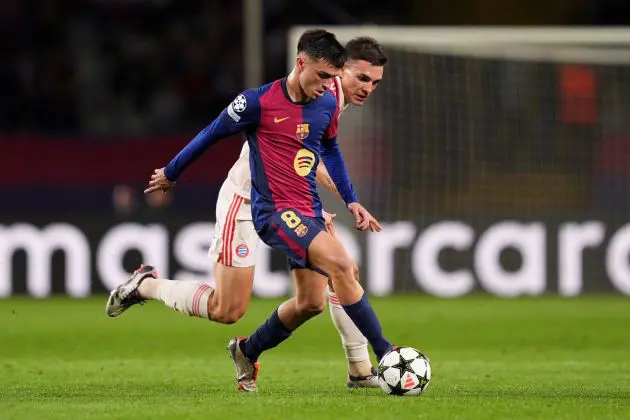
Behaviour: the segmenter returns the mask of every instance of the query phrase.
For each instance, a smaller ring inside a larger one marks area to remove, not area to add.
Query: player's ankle
[[[158,289],[160,281],[161,280],[150,277],[147,277],[142,281],[138,287],[138,292],[142,298],[146,299],[155,300],[158,298]]]
[[[348,365],[349,375],[357,377],[363,377],[372,375],[372,365],[370,360],[354,361],[348,361]]]

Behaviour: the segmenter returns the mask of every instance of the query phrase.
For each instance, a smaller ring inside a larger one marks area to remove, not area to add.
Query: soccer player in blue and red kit
[[[250,162],[252,181],[251,205],[254,225],[261,239],[270,246],[284,252],[293,271],[296,295],[282,304],[250,337],[234,337],[228,347],[236,367],[239,390],[255,391],[259,355],[289,338],[294,329],[322,311],[326,304],[326,290],[329,279],[345,311],[369,342],[379,360],[393,346],[383,335],[380,323],[355,275],[353,263],[340,243],[327,232],[322,214],[322,206],[315,184],[315,171],[321,158],[340,195],[355,218],[357,230],[367,230],[378,223],[360,203],[351,184],[336,140],[339,108],[335,97],[329,92],[335,77],[341,73],[345,60],[345,50],[333,34],[322,30],[307,31],[300,39],[295,67],[289,76],[260,87],[244,91],[207,127],[202,131],[162,170],[157,170],[148,186],[153,189],[169,189],[187,167],[217,141],[239,132],[244,133],[250,148]]]

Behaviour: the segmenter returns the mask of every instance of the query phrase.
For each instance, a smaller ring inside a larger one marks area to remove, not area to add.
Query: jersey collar
[[[293,104],[298,105],[304,105],[310,102],[312,101],[308,98],[303,101],[297,102],[292,100],[288,92],[287,86],[286,83],[286,77],[281,79],[281,86],[283,94],[288,101]]]

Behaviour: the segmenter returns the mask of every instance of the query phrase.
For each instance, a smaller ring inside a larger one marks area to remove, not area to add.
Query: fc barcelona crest
[[[301,140],[302,140],[306,139],[309,135],[309,125],[308,123],[305,123],[301,124],[297,124],[296,133],[296,137]]]
[[[308,227],[302,223],[294,230],[297,236],[300,237],[304,237],[308,232]]]

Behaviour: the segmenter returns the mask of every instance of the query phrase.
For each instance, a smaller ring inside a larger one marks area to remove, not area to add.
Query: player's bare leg
[[[369,354],[367,340],[354,324],[343,308],[335,292],[331,281],[329,279],[329,286],[328,291],[330,315],[337,330],[340,335],[348,366],[348,386],[352,388],[357,387],[378,387],[378,381],[376,379],[376,371],[372,365]],[[326,231],[338,241],[339,241],[333,221],[333,219],[336,215],[323,211],[325,221]],[[318,175],[325,173],[325,178],[331,183],[333,183],[324,167],[320,164],[318,167]],[[359,270],[355,263],[353,269],[355,280],[359,283]]]
[[[296,295],[280,305],[276,311],[249,337],[236,337],[231,340],[228,346],[228,350],[236,368],[236,374],[238,389],[247,392],[253,392],[257,390],[256,383],[259,368],[258,357],[263,351],[273,348],[289,337],[295,329],[311,318],[323,312],[326,302],[325,294],[327,283],[327,278],[319,273],[317,277],[305,277],[298,274],[311,270],[303,269],[299,270],[293,270]]]
[[[246,312],[250,302],[252,292],[254,272],[254,267],[236,267],[228,266],[218,262],[214,268],[214,276],[216,284],[216,288],[209,298],[207,304],[208,318],[213,321],[224,324],[232,324],[238,321]]]
[[[334,323],[340,334],[348,362],[349,371],[347,384],[348,388],[379,388],[376,373],[371,363],[367,346],[367,341],[339,304],[331,304],[331,314]],[[324,309],[320,306],[326,302],[321,299],[321,291],[310,286],[328,282],[328,278],[317,272],[310,269],[295,269],[291,271],[296,290],[296,296],[283,303],[278,309],[278,316],[283,325],[290,330],[294,330],[309,319],[317,315]]]
[[[321,274],[309,269],[293,269],[292,276],[295,285],[296,295],[279,306],[278,311],[278,315],[283,324],[290,330],[294,330],[308,320],[324,311],[326,304],[325,292],[328,279]]]
[[[349,372],[347,385],[351,388],[365,387],[374,388],[379,387],[375,371],[371,363],[367,346],[367,340],[354,324],[341,305],[337,302],[330,305],[330,309],[333,322],[341,337],[348,363]],[[317,272],[310,269],[295,269],[291,271],[296,291],[296,296],[283,303],[278,309],[278,316],[283,325],[290,330],[295,330],[306,321],[322,312],[325,301],[321,299],[321,290],[309,286],[322,284],[328,282],[328,278]],[[333,303],[337,299],[333,292],[329,292],[329,298],[333,296]],[[356,274],[358,270],[355,264]]]
[[[183,314],[210,320],[224,324],[231,324],[239,320],[247,310],[250,300],[252,290],[254,267],[230,267],[218,262],[214,268],[216,288],[211,287],[208,283],[197,281],[181,281],[158,278],[156,268],[149,266],[143,266],[135,272],[128,281],[122,284],[111,293],[107,306],[107,313],[113,317],[119,315],[131,306],[149,300],[159,300],[174,310]]]
[[[355,278],[355,266],[340,242],[327,232],[322,231],[318,233],[308,248],[309,262],[322,269],[328,273],[339,302],[354,324],[368,340],[379,360],[393,345],[383,336],[380,323],[361,286]]]

